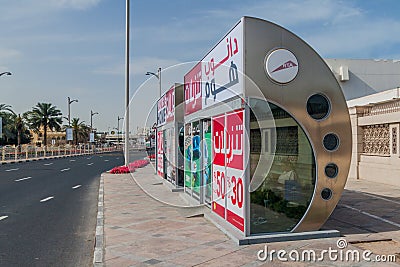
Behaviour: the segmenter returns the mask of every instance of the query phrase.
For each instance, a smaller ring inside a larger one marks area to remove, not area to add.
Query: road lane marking
[[[374,194],[364,193],[362,194],[378,199],[393,203],[398,204],[400,204],[400,202],[399,201],[395,201],[390,199],[385,198],[373,195]]]
[[[95,163],[89,163],[86,165],[90,166],[94,164]]]
[[[86,159],[90,160],[92,158],[90,157],[86,158]]]
[[[46,166],[49,166],[53,164],[54,163],[47,163],[42,165]]]
[[[15,182],[18,182],[30,179],[33,177],[26,177],[24,178],[23,178],[15,180]]]
[[[107,162],[110,160],[107,159],[103,161]]]
[[[70,162],[75,162],[76,160],[75,159],[71,159]]]
[[[54,198],[54,196],[50,196],[52,197],[48,197],[44,199],[40,200],[40,202],[45,202],[50,200]]]
[[[0,219],[0,221],[8,218],[8,216],[1,216]]]
[[[80,185],[75,185],[77,186],[73,186],[72,189],[76,189],[82,186]]]
[[[348,205],[341,204],[337,206],[342,206],[349,209],[359,212],[365,215],[373,218],[387,223],[397,227],[400,228],[400,224],[396,223],[386,219],[380,217],[369,213],[356,208],[352,207]]]
[[[19,170],[19,168],[15,168],[13,169],[9,169],[4,171],[10,172],[11,171],[15,171]]]
[[[68,171],[71,169],[69,168],[64,169],[60,170],[61,172]]]

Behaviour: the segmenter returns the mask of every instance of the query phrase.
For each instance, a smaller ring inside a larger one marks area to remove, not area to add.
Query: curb
[[[103,263],[104,255],[104,247],[105,243],[104,236],[104,212],[103,208],[104,200],[104,178],[103,174],[101,174],[98,201],[98,205],[97,220],[95,238],[95,243],[93,259],[93,266],[97,267],[104,266],[104,261]]]

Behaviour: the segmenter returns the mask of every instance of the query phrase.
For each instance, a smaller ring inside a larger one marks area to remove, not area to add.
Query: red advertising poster
[[[185,108],[185,115],[188,115],[197,111],[202,108],[202,91],[201,87],[202,79],[201,61],[197,65],[184,76],[184,86]]]
[[[244,142],[244,137],[243,110],[230,113],[226,115],[226,146],[225,144],[226,162],[227,204],[227,221],[242,231],[244,231],[244,148],[243,150]]]
[[[212,175],[213,179],[212,188],[212,210],[223,218],[225,218],[225,196],[226,190],[225,167],[225,147],[224,149],[225,141],[225,115],[220,116],[212,118],[212,153],[213,161],[212,168],[213,172]]]
[[[175,110],[175,86],[172,86],[169,90],[165,95],[166,107],[166,122],[170,122],[174,120]]]
[[[164,178],[163,167],[163,133],[162,131],[158,131],[157,134],[157,172],[160,177]]]

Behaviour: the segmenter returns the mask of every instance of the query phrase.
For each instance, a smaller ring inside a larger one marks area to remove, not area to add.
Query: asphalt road
[[[124,163],[123,153],[107,153],[100,155],[82,156],[67,158],[43,160],[31,162],[4,165],[0,166],[0,266],[92,266],[97,210],[98,192],[101,173]],[[143,153],[131,153],[131,161],[142,158],[146,155]]]

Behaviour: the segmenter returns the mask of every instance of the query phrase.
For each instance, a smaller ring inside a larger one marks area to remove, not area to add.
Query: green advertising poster
[[[210,201],[211,197],[212,190],[211,177],[211,168],[212,160],[211,139],[211,121],[207,121],[203,123],[204,135],[204,139],[203,162],[203,172],[204,170],[203,176],[205,188],[205,194],[206,200]]]
[[[191,160],[192,168],[192,181],[193,191],[198,194],[200,193],[200,189],[201,169],[201,150],[200,145],[201,141],[200,132],[199,126],[200,126],[199,122],[193,122],[192,125],[192,137],[192,156]]]
[[[191,144],[192,140],[191,135],[191,123],[189,123],[185,125],[184,139],[184,165],[185,187],[192,189],[192,184],[191,179],[192,181],[191,164]]]

